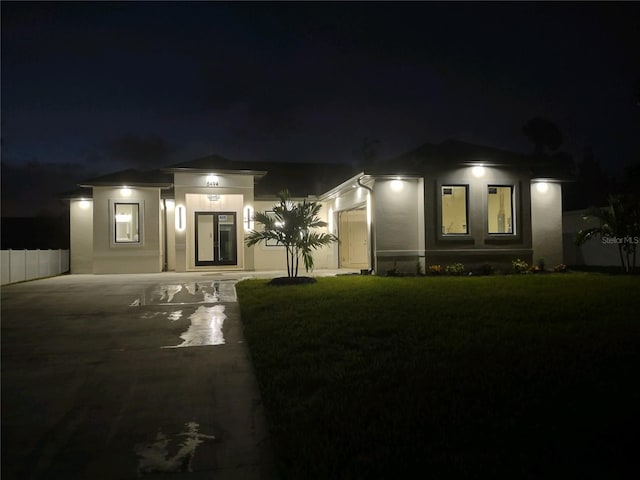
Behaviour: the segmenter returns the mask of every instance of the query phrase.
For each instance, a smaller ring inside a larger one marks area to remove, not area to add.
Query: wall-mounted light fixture
[[[250,231],[254,229],[254,222],[253,211],[252,207],[246,207],[244,210],[244,214],[243,219],[244,227],[246,231]]]
[[[91,203],[90,201],[85,199],[81,199],[79,203],[79,207],[84,210],[88,209],[90,207]]]
[[[544,194],[545,193],[549,190],[549,184],[546,182],[537,182],[536,185],[536,190],[540,193]]]
[[[186,210],[185,206],[181,205],[177,205],[175,209],[175,226],[176,230],[181,232],[186,229]]]
[[[206,183],[207,187],[216,187],[219,185],[219,181],[218,177],[212,174],[211,174],[206,177]]]
[[[211,194],[207,195],[207,197],[210,202],[215,202],[220,200],[220,195],[216,194]]]
[[[477,178],[480,178],[484,176],[485,172],[485,168],[481,165],[477,165],[472,168],[472,175]]]
[[[130,188],[126,186],[123,186],[120,190],[120,194],[124,197],[130,197],[132,192]]]

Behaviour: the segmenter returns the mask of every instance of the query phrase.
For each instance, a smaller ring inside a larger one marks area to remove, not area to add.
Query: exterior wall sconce
[[[131,189],[126,186],[123,186],[120,190],[121,195],[124,197],[130,197],[132,192]]]
[[[208,175],[206,178],[206,183],[207,187],[217,187],[219,184],[219,180],[217,176],[213,175]]]
[[[243,222],[245,226],[245,231],[250,231],[254,229],[254,225],[253,210],[251,207],[246,207],[244,211],[244,215]]]
[[[85,199],[81,199],[79,203],[79,207],[84,210],[88,209],[90,207],[91,203],[90,201]]]
[[[472,175],[477,178],[480,178],[484,176],[485,172],[485,168],[481,165],[477,165],[472,168]]]
[[[181,232],[186,229],[186,208],[182,205],[177,205],[175,211],[175,227],[177,231]]]
[[[390,186],[391,190],[395,192],[399,192],[402,191],[403,187],[403,183],[400,179],[396,179],[391,181]]]
[[[547,192],[549,189],[549,184],[546,182],[537,182],[536,185],[536,189],[539,193],[543,194]]]
[[[211,194],[207,195],[207,197],[210,202],[215,202],[220,200],[220,195],[216,194]]]

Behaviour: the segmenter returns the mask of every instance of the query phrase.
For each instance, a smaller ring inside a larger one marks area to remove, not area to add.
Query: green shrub
[[[465,270],[464,265],[460,263],[454,263],[454,264],[446,266],[445,270],[447,274],[452,275],[463,275]]]
[[[512,265],[514,273],[527,273],[529,270],[529,264],[526,262],[520,259],[515,259],[517,260],[512,261]]]

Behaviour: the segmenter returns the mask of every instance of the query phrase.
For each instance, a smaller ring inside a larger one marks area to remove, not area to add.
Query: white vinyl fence
[[[1,284],[3,285],[11,283],[58,275],[69,271],[69,250],[13,250],[1,250],[0,264],[1,268]]]

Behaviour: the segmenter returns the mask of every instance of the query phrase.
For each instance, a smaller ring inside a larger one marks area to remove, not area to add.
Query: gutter
[[[356,179],[357,184],[361,187],[369,191],[370,197],[370,204],[369,206],[370,210],[371,220],[369,231],[370,257],[370,273],[374,275],[377,269],[376,260],[375,230],[375,221],[374,194],[372,188],[362,183],[362,179],[366,176],[363,174]]]

